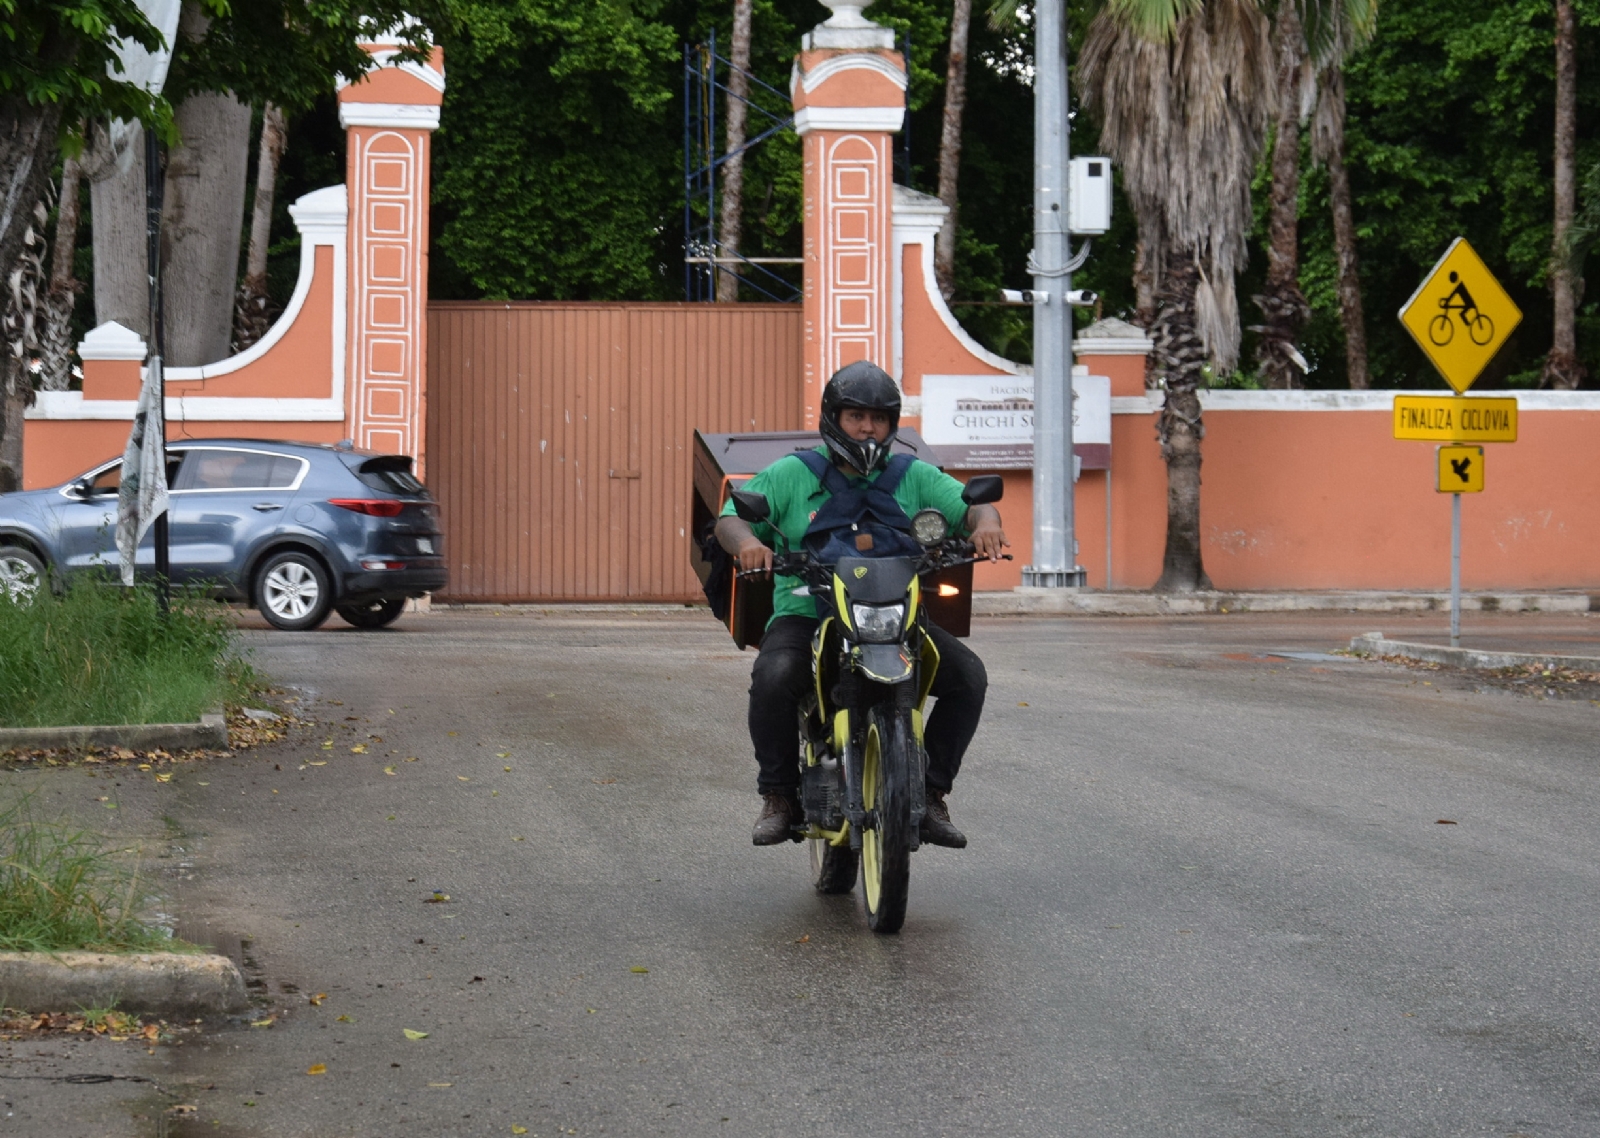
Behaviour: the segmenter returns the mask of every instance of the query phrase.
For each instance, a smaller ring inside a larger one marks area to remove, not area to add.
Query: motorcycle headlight
[[[938,509],[928,508],[919,511],[911,518],[912,535],[922,546],[932,546],[945,539],[949,534],[949,527],[943,514]]]
[[[851,605],[851,615],[856,634],[856,639],[865,643],[892,643],[899,639],[905,613],[905,604],[873,605],[855,603]]]

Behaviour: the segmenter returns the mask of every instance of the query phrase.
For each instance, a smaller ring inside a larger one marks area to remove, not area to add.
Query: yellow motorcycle
[[[852,890],[859,866],[868,925],[878,934],[896,933],[904,922],[908,897],[910,856],[918,847],[925,802],[924,706],[938,670],[940,657],[927,633],[922,578],[977,561],[971,544],[952,535],[941,512],[927,508],[911,517],[912,534],[924,551],[915,557],[846,557],[828,565],[803,552],[777,551],[772,572],[801,579],[816,603],[820,622],[812,650],[814,684],[802,707],[798,735],[805,830],[814,885],[821,893],[838,894]],[[969,506],[999,501],[1004,487],[998,475],[981,475],[968,482],[962,497]],[[771,512],[764,494],[734,490],[735,512],[749,524],[765,521]]]

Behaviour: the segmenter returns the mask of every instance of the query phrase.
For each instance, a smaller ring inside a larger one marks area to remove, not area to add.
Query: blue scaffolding
[[[803,257],[747,257],[735,249],[722,248],[717,239],[717,182],[719,169],[734,155],[744,153],[793,125],[793,113],[777,113],[750,97],[733,95],[726,84],[734,69],[731,62],[719,54],[714,30],[707,43],[683,45],[684,112],[683,157],[684,294],[690,302],[714,301],[718,272],[732,274],[740,283],[771,302],[794,303],[802,299],[800,286],[767,266],[802,264]],[[739,98],[752,113],[747,120],[762,128],[734,151],[719,151],[717,106],[721,96]],[[907,115],[895,155],[895,180],[910,186],[910,121]],[[786,110],[791,106],[790,96],[744,71],[750,93]],[[906,60],[910,61],[910,34],[905,32],[900,45]]]

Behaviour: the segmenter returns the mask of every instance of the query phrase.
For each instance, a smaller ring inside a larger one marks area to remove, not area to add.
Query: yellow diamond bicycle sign
[[[1399,313],[1400,320],[1451,387],[1459,393],[1468,390],[1523,317],[1519,309],[1466,240],[1458,236]]]

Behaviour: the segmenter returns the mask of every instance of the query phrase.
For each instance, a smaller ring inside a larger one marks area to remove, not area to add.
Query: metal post
[[[1071,322],[1067,184],[1069,165],[1066,41],[1063,0],[1039,0],[1035,7],[1036,38],[1034,90],[1035,130],[1034,251],[1030,262],[1035,300],[1034,349],[1034,513],[1033,564],[1023,568],[1023,581],[1026,586],[1054,588],[1081,586],[1083,573],[1076,565],[1072,464]]]
[[[148,366],[153,369],[162,433],[160,441],[163,472],[167,463],[164,391],[164,309],[161,285],[161,258],[160,237],[163,190],[159,142],[153,130],[147,125],[144,129],[147,206],[147,263],[151,354]],[[166,613],[169,609],[170,591],[170,552],[169,513],[164,510],[155,520],[153,526],[154,563],[160,612]]]
[[[1461,603],[1460,580],[1461,554],[1461,493],[1453,493],[1452,498],[1451,575],[1451,647],[1460,647],[1460,613]]]

